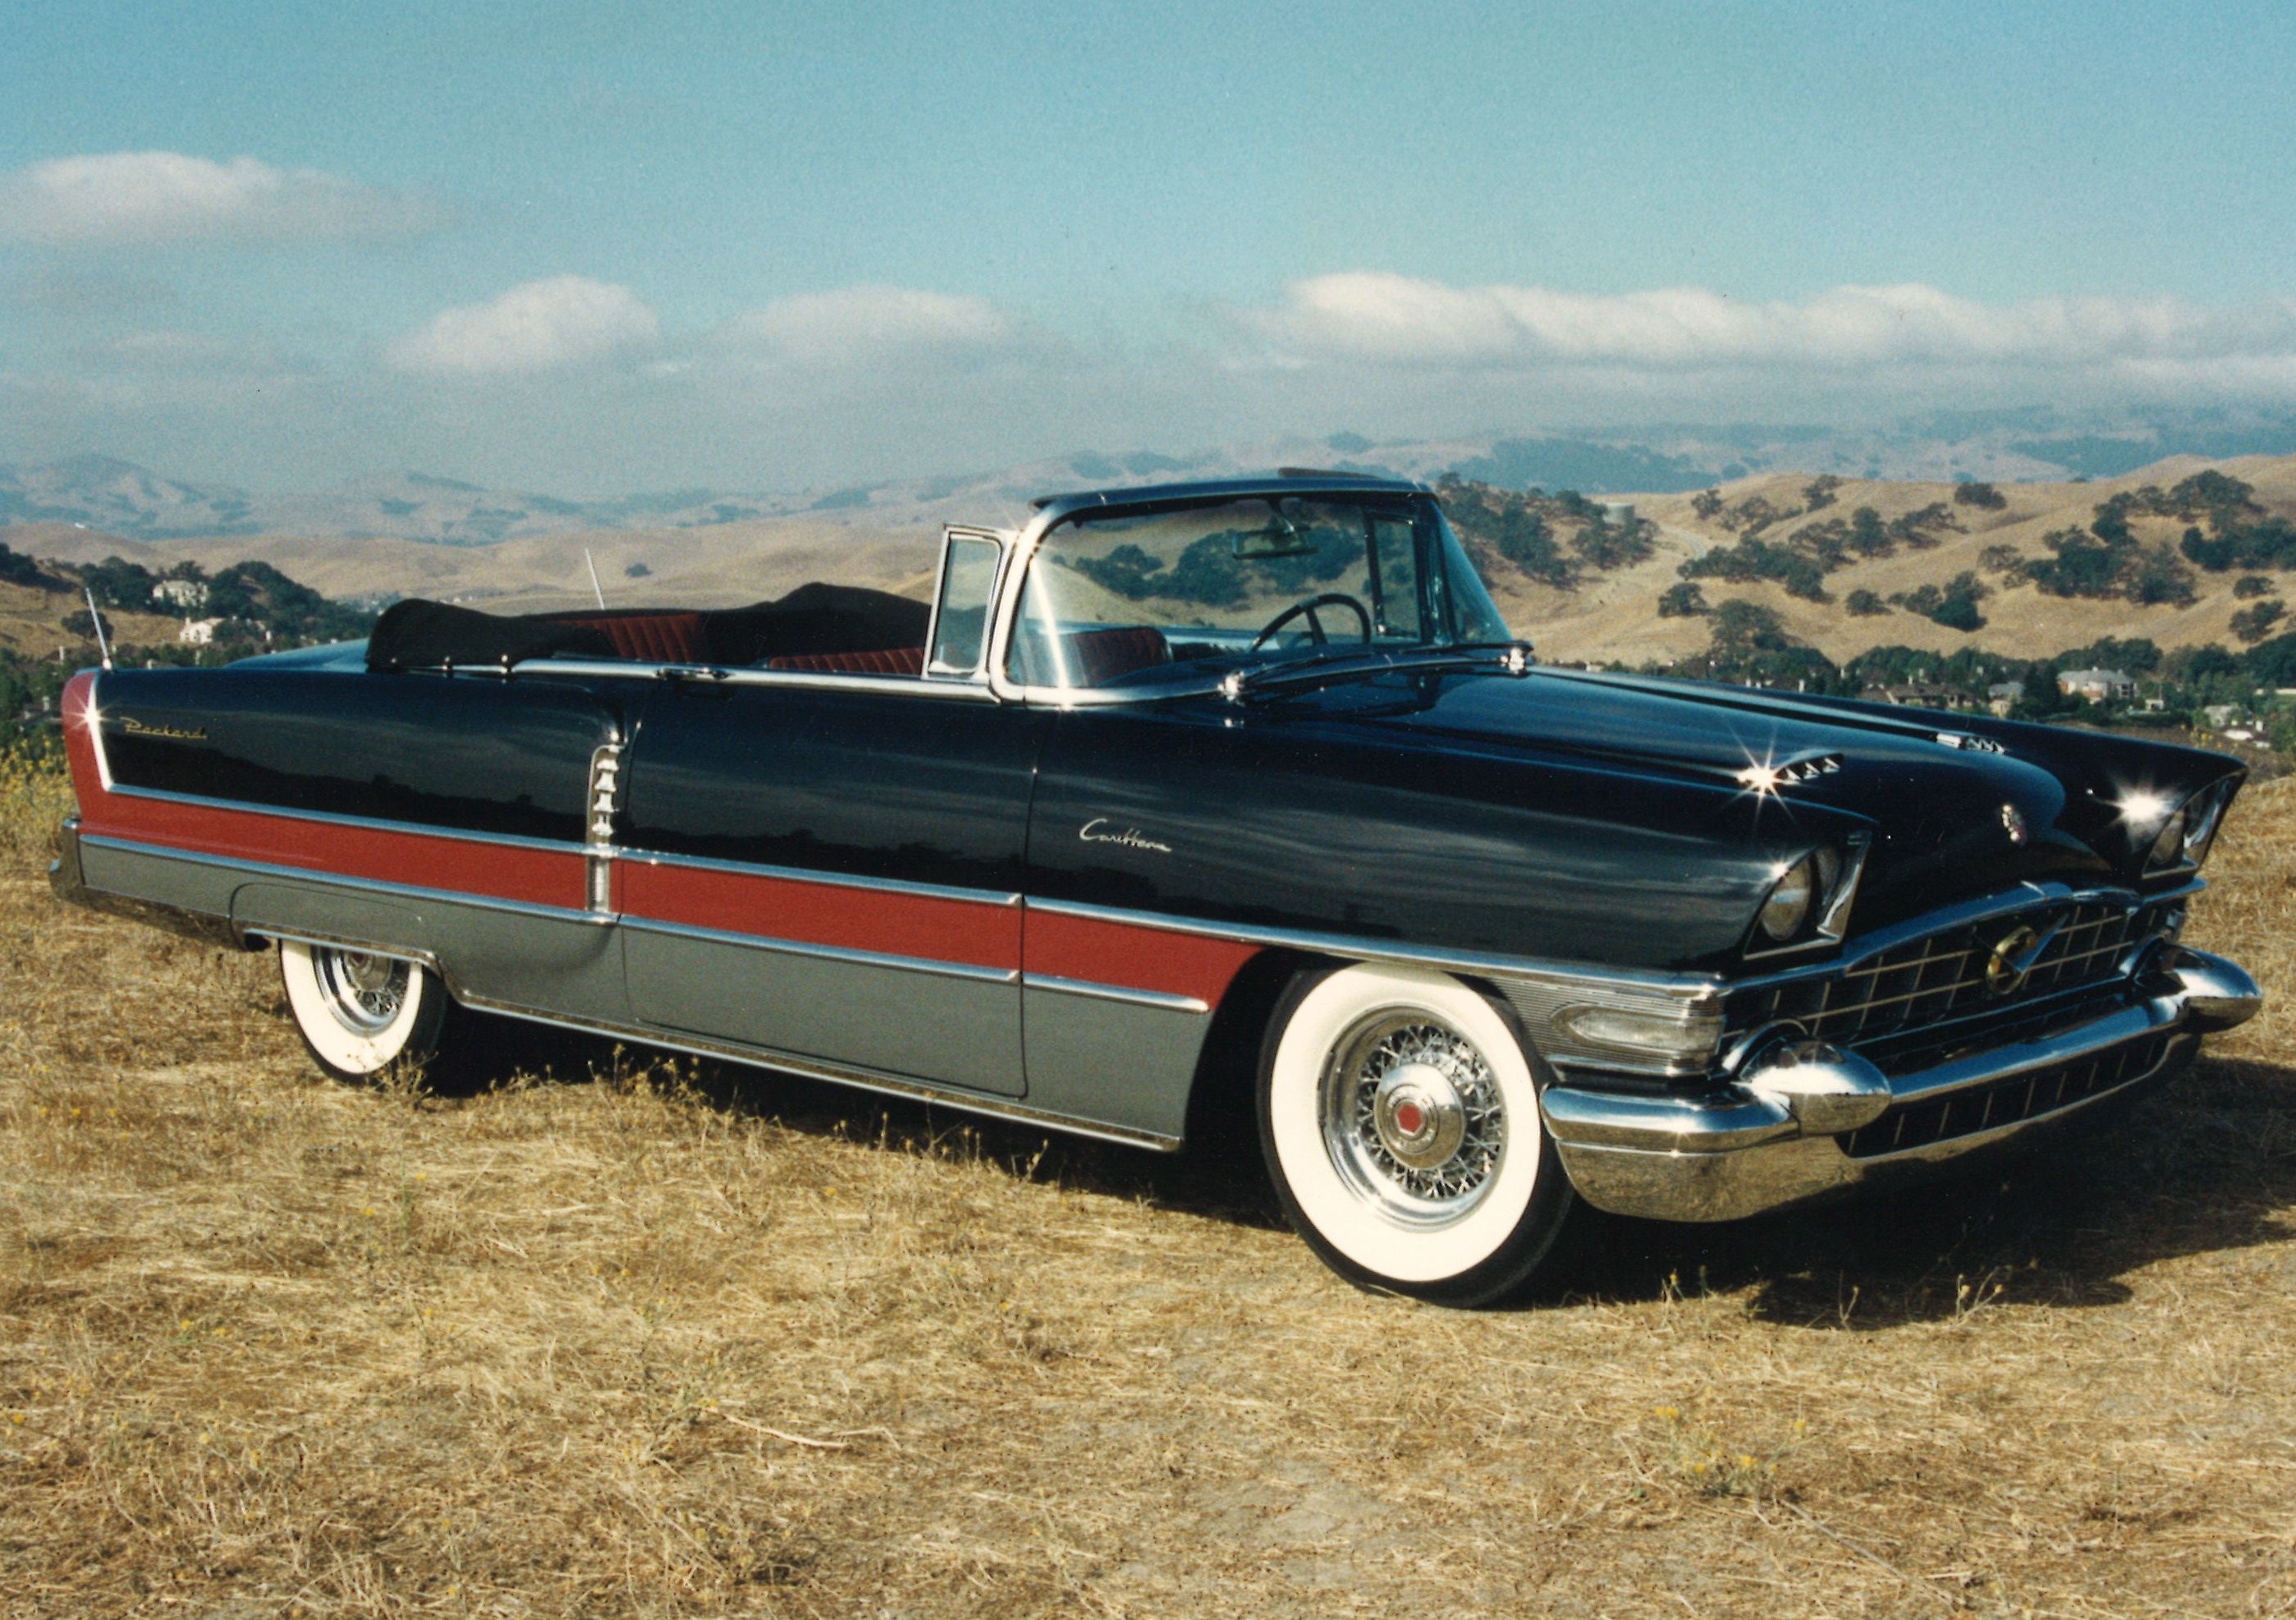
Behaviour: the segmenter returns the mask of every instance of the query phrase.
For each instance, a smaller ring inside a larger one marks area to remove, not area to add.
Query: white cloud
[[[379,238],[419,234],[443,224],[443,210],[420,194],[383,189],[314,169],[283,169],[246,155],[223,162],[176,152],[149,151],[70,156],[39,162],[0,176],[0,237],[60,246],[111,246],[210,240],[250,243]]]
[[[1745,302],[1696,286],[1598,296],[1504,284],[1464,288],[1390,274],[1349,271],[1294,282],[1277,308],[1229,312],[1231,324],[1257,340],[1277,363],[1340,360],[1376,365],[1512,370],[1577,366],[1656,372],[1729,367],[1825,369],[1936,364],[2059,367],[2187,360],[2296,352],[2296,305],[2284,300],[2228,310],[2203,310],[2172,300],[2046,299],[1995,306],[1959,298],[1919,284],[1833,289],[1803,301]]]
[[[657,315],[628,288],[569,275],[523,284],[486,303],[449,308],[391,344],[385,354],[390,365],[401,371],[473,375],[531,374],[601,360],[654,347],[661,337]]]
[[[913,362],[921,358],[962,358],[980,356],[1011,345],[1016,335],[1013,323],[986,299],[879,285],[858,285],[828,292],[787,296],[735,317],[724,331],[731,343],[807,366],[862,368]]]

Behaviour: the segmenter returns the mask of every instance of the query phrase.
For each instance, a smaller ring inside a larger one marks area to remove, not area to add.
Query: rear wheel
[[[406,959],[344,948],[284,941],[279,946],[283,983],[299,1032],[316,1064],[335,1080],[362,1081],[422,1066],[438,1054],[454,1009],[442,981],[433,970]]]
[[[1508,1023],[1480,994],[1450,975],[1418,969],[1370,964],[1300,975],[1276,1007],[1264,1048],[1259,1090],[1260,1133],[1269,1171],[1292,1227],[1335,1271],[1366,1287],[1463,1306],[1489,1303],[1522,1285],[1548,1254],[1575,1200],[1541,1122],[1531,1065]]]

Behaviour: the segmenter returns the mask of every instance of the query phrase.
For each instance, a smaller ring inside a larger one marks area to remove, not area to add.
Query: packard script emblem
[[[162,724],[147,723],[131,716],[121,716],[121,727],[126,735],[202,741],[208,740],[208,734],[202,728],[182,728]]]
[[[1148,837],[1137,828],[1111,829],[1108,818],[1096,818],[1082,826],[1078,835],[1083,842],[1110,843],[1137,850],[1170,854],[1172,849],[1168,843]]]

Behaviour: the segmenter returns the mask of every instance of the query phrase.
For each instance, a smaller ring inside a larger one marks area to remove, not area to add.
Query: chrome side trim
[[[563,921],[592,923],[595,918],[584,909],[550,906],[462,891],[444,890],[355,877],[316,868],[291,867],[205,853],[102,835],[83,834],[82,843],[156,859],[169,859],[261,876],[280,878],[400,897],[422,898]],[[550,846],[570,856],[579,854],[578,846]]]
[[[573,840],[555,840],[471,830],[453,826],[346,815],[224,797],[195,794],[128,785],[109,789],[117,796],[245,812],[355,828],[441,838],[505,847],[531,849],[564,853],[580,853],[584,845]]]
[[[436,956],[429,950],[399,944],[386,944],[347,935],[302,929],[283,930],[250,925],[249,934],[275,942],[289,942],[316,947],[356,950],[373,955],[418,965],[446,976]]]
[[[1023,974],[1021,982],[1025,989],[1114,1001],[1193,1015],[1206,1015],[1211,1010],[1210,1004],[1201,999],[1178,994],[1038,974]]]
[[[693,664],[549,658],[524,660],[506,668],[496,665],[455,666],[452,670],[425,668],[415,672],[504,678],[537,676],[657,681],[687,680],[708,685],[747,686],[914,696],[929,699],[994,702],[994,695],[984,685],[955,681],[931,681],[916,677]]]
[[[107,794],[118,791],[108,755],[108,747],[103,735],[102,697],[104,670],[98,670],[91,686],[86,716],[98,770],[99,781]]]
[[[907,1078],[739,1043],[668,1032],[656,1028],[568,1019],[458,993],[456,999],[473,1007],[537,1024],[629,1040],[641,1045],[771,1069],[1012,1122],[1056,1129],[1066,1133],[1158,1152],[1173,1153],[1184,1146],[1182,1138],[1101,1122],[1036,1108],[1005,1099],[948,1091]]]
[[[656,934],[700,940],[730,946],[899,971],[996,983],[1017,984],[1021,977],[1018,969],[1004,969],[904,956],[705,928],[624,914],[619,920],[623,928]]]
[[[1715,976],[1623,968],[1596,968],[1488,952],[1454,950],[1302,930],[1271,928],[1071,902],[1029,900],[1030,911],[1250,943],[1286,947],[1364,960],[1392,961],[1501,979],[1525,979],[1566,986],[1622,989],[1674,999],[1694,1000],[1739,987]]]
[[[636,848],[619,848],[616,854],[621,861],[703,870],[1004,908],[1021,905],[1024,898],[1020,892],[969,889],[812,869],[736,861]]]

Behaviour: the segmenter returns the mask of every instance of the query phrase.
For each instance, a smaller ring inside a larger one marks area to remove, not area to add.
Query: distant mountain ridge
[[[268,496],[176,479],[110,456],[85,455],[37,465],[0,465],[0,525],[56,522],[149,541],[256,535],[395,539],[463,547],[592,531],[703,529],[765,519],[821,515],[892,530],[955,518],[1006,522],[1024,514],[1028,498],[1063,489],[1218,476],[1298,464],[1433,480],[1447,473],[1507,489],[1668,496],[1785,470],[1867,480],[2026,482],[2116,477],[2177,454],[2210,458],[2296,453],[2296,412],[2152,412],[2108,418],[2027,409],[1943,414],[1875,429],[1785,424],[1660,424],[1449,439],[1383,440],[1353,432],[1275,439],[1183,452],[1088,450],[986,472],[783,490],[672,489],[585,500],[494,487],[416,471],[357,481],[329,490]]]

